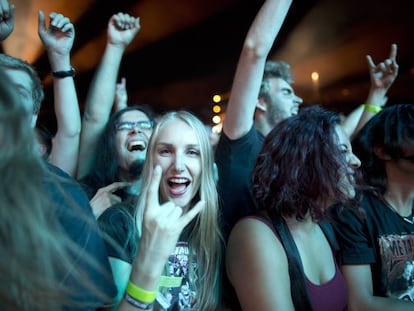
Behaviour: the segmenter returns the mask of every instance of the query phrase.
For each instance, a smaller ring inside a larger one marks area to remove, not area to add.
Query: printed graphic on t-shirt
[[[387,235],[379,237],[379,244],[381,253],[382,267],[382,271],[381,280],[385,287],[387,296],[405,300],[414,301],[414,237],[411,233],[406,235]]]
[[[195,283],[196,269],[196,265],[194,259],[194,255],[190,256],[187,242],[178,242],[174,252],[169,257],[167,265],[167,271],[166,275],[161,277],[160,286],[156,299],[160,305],[162,310],[191,310],[196,301]]]

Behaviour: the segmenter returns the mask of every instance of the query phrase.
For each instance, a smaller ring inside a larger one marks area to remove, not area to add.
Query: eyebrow
[[[174,145],[175,144],[164,142],[159,142],[155,145],[158,146],[162,145],[161,146],[173,147]],[[198,144],[187,144],[186,147],[189,148],[200,148],[200,145]]]
[[[292,93],[294,92],[292,88],[287,87],[283,87],[282,89],[281,87],[281,91],[288,91]]]
[[[14,85],[17,89],[21,89],[25,90],[29,92],[31,91],[31,89],[26,87],[26,86],[20,83],[15,83]]]
[[[123,121],[119,121],[118,124],[133,123],[139,123],[146,122],[151,123],[151,120],[146,120],[130,121],[125,120]]]

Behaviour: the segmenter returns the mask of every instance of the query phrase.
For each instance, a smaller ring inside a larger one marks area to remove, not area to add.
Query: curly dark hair
[[[310,106],[302,109],[300,113],[277,124],[265,139],[262,149],[258,156],[253,174],[253,193],[259,205],[259,209],[265,209],[271,214],[288,217],[295,217],[299,220],[304,219],[308,211],[315,222],[325,217],[328,204],[335,202],[345,202],[350,200],[341,188],[340,180],[345,174],[348,164],[342,151],[338,146],[338,136],[335,130],[340,123],[339,115],[325,110],[318,106]],[[354,185],[353,179],[348,176],[349,184]]]

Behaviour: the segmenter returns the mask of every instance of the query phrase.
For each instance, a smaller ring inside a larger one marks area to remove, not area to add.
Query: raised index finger
[[[397,46],[396,44],[392,44],[391,47],[389,58],[393,61],[395,62],[396,61],[397,51]]]
[[[148,206],[155,203],[155,204],[159,204],[159,189],[160,181],[162,173],[161,167],[158,165],[156,165],[153,170],[151,178],[151,180],[148,191],[146,195],[146,206]]]

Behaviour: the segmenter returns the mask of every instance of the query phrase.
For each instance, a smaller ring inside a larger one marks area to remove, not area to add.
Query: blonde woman
[[[165,114],[159,121],[151,137],[143,173],[142,190],[136,209],[136,221],[140,238],[137,255],[135,259],[125,295],[119,310],[147,310],[151,309],[162,310],[214,310],[218,308],[219,294],[219,268],[221,260],[221,237],[218,224],[218,202],[214,178],[212,148],[202,122],[189,112],[179,111]]]

